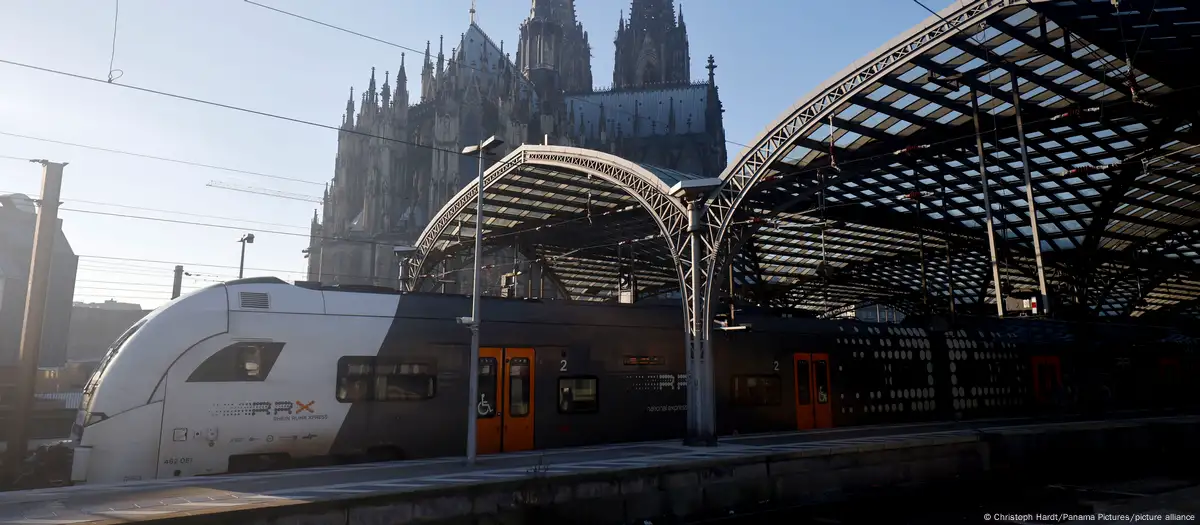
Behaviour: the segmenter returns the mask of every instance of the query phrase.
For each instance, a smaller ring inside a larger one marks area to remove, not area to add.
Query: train
[[[115,483],[354,462],[464,456],[468,409],[475,411],[479,454],[678,438],[684,437],[688,385],[682,340],[684,320],[679,305],[589,303],[539,299],[483,298],[478,398],[467,401],[471,333],[458,319],[471,314],[469,297],[362,287],[339,287],[261,277],[235,280],[196,290],[155,309],[116,340],[85,387],[83,401],[69,439],[71,483]],[[899,324],[805,318],[748,309],[736,316],[737,330],[719,330],[713,338],[717,432],[723,435],[863,425],[1024,416],[1070,405],[1100,409],[1180,407],[1189,402],[1183,378],[1196,367],[1195,340],[1177,329],[1029,320],[910,318]]]

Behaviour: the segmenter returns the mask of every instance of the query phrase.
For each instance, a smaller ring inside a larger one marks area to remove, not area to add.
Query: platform
[[[177,523],[236,523],[274,522],[283,516],[312,516],[306,523],[353,523],[375,522],[367,517],[351,518],[352,509],[376,509],[391,516],[388,523],[402,523],[411,518],[433,519],[501,512],[523,497],[528,505],[528,480],[540,480],[554,503],[563,500],[555,491],[571,485],[570,498],[580,498],[579,483],[605,478],[604,483],[621,485],[638,476],[674,474],[694,468],[740,468],[773,460],[776,471],[766,482],[773,481],[785,459],[848,457],[849,462],[887,467],[886,463],[941,461],[949,473],[960,467],[952,455],[981,455],[982,468],[987,468],[986,452],[978,451],[990,434],[1035,435],[1064,431],[1145,427],[1159,423],[1200,423],[1200,418],[1166,417],[1125,417],[1102,421],[1038,422],[1023,419],[835,429],[778,434],[725,437],[717,448],[689,448],[675,441],[639,443],[485,456],[473,468],[465,466],[461,458],[453,458],[313,468],[250,474],[185,478],[0,493],[0,524],[59,525],[86,523],[92,525],[170,518]],[[931,452],[903,458],[854,459],[855,454],[927,448]],[[494,488],[506,494],[482,509],[478,497]],[[403,499],[404,511],[390,507]],[[905,473],[917,467],[901,465]],[[827,468],[813,464],[805,469]]]

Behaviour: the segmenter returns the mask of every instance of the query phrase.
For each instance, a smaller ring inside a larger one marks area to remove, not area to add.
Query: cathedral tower
[[[562,92],[583,93],[592,91],[592,83],[588,35],[576,18],[574,0],[533,0],[530,14],[520,27],[520,36],[516,63],[522,73],[537,86],[540,97],[551,100],[559,99]]]
[[[614,89],[636,88],[649,85],[677,85],[690,83],[690,58],[689,45],[682,10],[676,18],[673,0],[632,0],[629,19],[620,18],[615,44],[616,49],[613,82]]]

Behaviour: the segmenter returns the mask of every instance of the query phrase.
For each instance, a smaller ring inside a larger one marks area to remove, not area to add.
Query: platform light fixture
[[[477,439],[477,416],[476,400],[479,396],[478,390],[479,358],[480,297],[481,291],[482,235],[484,178],[484,156],[493,152],[505,143],[494,135],[477,144],[462,149],[462,155],[478,155],[476,214],[474,233],[475,249],[474,254],[472,303],[471,316],[457,318],[460,323],[468,326],[472,333],[471,354],[469,360],[469,391],[467,417],[467,465],[474,465],[476,459]]]
[[[244,268],[246,245],[254,243],[255,236],[251,232],[243,235],[241,239],[237,242],[241,243],[241,251],[239,267],[239,273],[238,278],[242,279],[244,275]]]

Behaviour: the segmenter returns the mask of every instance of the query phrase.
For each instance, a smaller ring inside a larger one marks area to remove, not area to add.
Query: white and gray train
[[[292,284],[273,278],[252,278],[215,285],[175,299],[146,316],[116,341],[87,385],[69,446],[73,452],[70,479],[76,483],[116,482],[213,474],[337,462],[463,455],[465,448],[470,334],[456,319],[470,314],[468,297]],[[1196,354],[1169,342],[1172,330],[1032,321],[972,321],[961,316],[937,335],[922,326],[877,325],[846,320],[790,319],[745,313],[754,329],[719,333],[713,340],[718,433],[727,434],[842,426],[1026,415],[1036,410],[1062,382],[1067,370],[1074,381],[1101,372],[1110,384],[1128,375],[1128,393],[1163,392],[1164,399],[1175,403],[1179,371],[1196,369]],[[623,305],[489,298],[483,301],[478,399],[470,401],[477,416],[479,453],[487,453],[683,437],[687,386],[678,306]],[[1163,399],[1131,396],[1127,408],[1160,404]],[[989,391],[1000,398],[976,402],[969,396]],[[1110,374],[1114,356],[1127,365]]]
[[[140,320],[116,341],[88,383],[69,445],[73,450],[71,480],[75,483],[118,482],[280,468],[317,463],[461,455],[464,450],[467,385],[463,379],[471,335],[456,319],[469,314],[469,300],[462,296],[293,285],[274,278],[252,278],[211,286],[171,301]],[[626,308],[542,303],[537,301],[484,299],[486,351],[481,372],[480,452],[491,452],[672,436],[679,430],[683,417],[656,418],[658,431],[630,427],[627,436],[612,432],[596,419],[620,407],[618,395],[606,411],[599,408],[595,391],[603,369],[591,370],[586,350],[590,340],[611,340],[614,330],[646,330],[639,343],[678,352],[679,310],[655,308],[637,314]],[[556,398],[557,376],[569,378],[586,374],[565,404]],[[644,402],[659,405],[681,405],[680,393],[666,389]],[[673,355],[672,371],[683,366]]]

